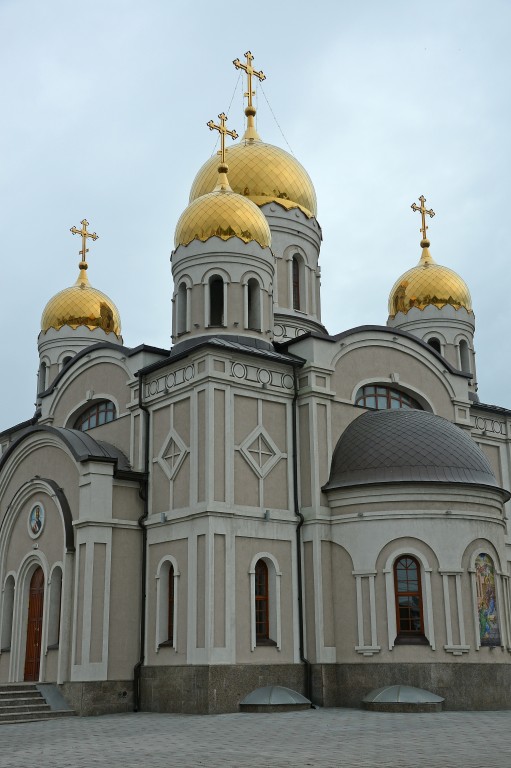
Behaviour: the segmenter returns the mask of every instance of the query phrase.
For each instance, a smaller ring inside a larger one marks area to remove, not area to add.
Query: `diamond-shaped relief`
[[[247,437],[239,447],[240,452],[248,463],[261,478],[265,477],[282,457],[283,455],[263,426],[257,426]]]
[[[169,479],[173,479],[177,473],[189,450],[181,438],[174,429],[171,429],[156,460]]]

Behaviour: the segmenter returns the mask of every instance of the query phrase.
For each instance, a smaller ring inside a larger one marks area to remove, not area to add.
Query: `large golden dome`
[[[117,335],[121,335],[121,325],[119,313],[115,305],[105,294],[91,286],[86,275],[87,266],[83,261],[80,265],[80,273],[75,284],[57,293],[47,304],[43,312],[41,322],[41,331],[45,332],[52,328],[58,330],[66,325],[74,329],[84,325],[91,330],[100,328],[107,333],[113,332]]]
[[[409,310],[415,307],[421,310],[430,305],[441,308],[449,304],[456,309],[465,308],[468,312],[472,312],[472,306],[470,292],[464,280],[454,271],[438,264],[434,261],[429,251],[429,241],[423,240],[423,252],[418,265],[404,273],[396,282],[391,291],[389,299],[389,314],[392,318],[399,312],[406,314]]]
[[[247,243],[253,241],[257,242],[261,247],[270,247],[271,235],[266,217],[251,200],[238,194],[231,189],[225,175],[226,166],[220,166],[223,172],[219,174],[218,159],[214,158],[216,163],[207,194],[203,193],[186,208],[177,223],[175,234],[175,247],[188,244],[196,239],[204,242],[215,235],[225,241],[235,236]]]
[[[244,137],[239,143],[230,146],[226,151],[226,160],[229,166],[229,181],[233,191],[248,198],[259,206],[274,201],[287,209],[300,208],[308,217],[317,216],[317,204],[315,191],[309,175],[300,163],[285,150],[263,142],[259,139],[248,138]],[[219,156],[215,155],[206,161],[195,177],[190,194],[190,202],[209,192],[215,186]]]

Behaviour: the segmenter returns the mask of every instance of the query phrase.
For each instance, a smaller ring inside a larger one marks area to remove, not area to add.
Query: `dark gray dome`
[[[351,423],[340,438],[334,451],[329,480],[324,490],[372,483],[427,482],[466,483],[498,487],[490,465],[484,454],[467,432],[443,418],[421,410],[383,410],[366,412]]]

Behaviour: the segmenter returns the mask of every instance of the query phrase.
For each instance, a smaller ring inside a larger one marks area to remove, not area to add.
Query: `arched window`
[[[480,642],[481,646],[499,646],[501,643],[496,596],[495,577],[495,571],[492,558],[487,553],[480,553],[477,557],[475,563],[475,574]]]
[[[414,399],[410,396],[399,390],[383,385],[367,385],[359,389],[355,397],[355,405],[371,409],[381,410],[390,409],[417,409],[422,410],[422,406]]]
[[[441,354],[441,344],[439,339],[435,337],[432,337],[428,339],[427,343],[436,351]]]
[[[249,278],[247,285],[247,316],[248,328],[254,330],[261,330],[260,294],[260,286],[258,282],[255,278]]]
[[[270,640],[269,607],[268,567],[264,560],[260,560],[256,563],[255,570],[255,610],[256,640],[257,644],[263,644]]]
[[[399,641],[404,642],[417,640],[424,637],[424,629],[422,599],[420,566],[417,560],[409,555],[402,555],[394,564],[394,576],[397,632]]]
[[[460,364],[462,371],[466,373],[471,373],[470,360],[470,354],[469,347],[467,341],[462,339],[459,344]]]
[[[116,416],[116,411],[114,403],[110,401],[105,400],[96,403],[80,414],[74,425],[75,430],[85,431],[115,420]]]
[[[61,609],[62,581],[62,571],[60,567],[56,566],[53,570],[51,575],[49,605],[48,644],[47,646],[49,650],[58,648],[59,644],[60,631]]]
[[[68,355],[64,357],[62,361],[62,368],[66,366],[73,358],[71,355]]]
[[[209,278],[209,326],[223,326],[224,322],[224,283],[222,278],[218,275],[214,275]]]
[[[174,645],[174,567],[171,565],[168,572],[168,606],[167,637],[167,641],[170,645]]]
[[[157,602],[156,625],[156,651],[161,647],[168,647],[177,648],[177,613],[178,583],[179,571],[176,562],[167,555],[160,563],[156,578],[156,598]]]
[[[300,261],[298,257],[294,256],[292,260],[292,283],[293,305],[293,309],[297,310],[301,310],[300,271]]]
[[[13,575],[7,577],[4,588],[2,611],[2,620],[0,651],[9,651],[11,647],[13,618],[14,602],[14,593],[15,583]]]
[[[41,362],[39,367],[38,384],[38,392],[42,392],[46,390],[47,374],[47,366],[45,362]]]
[[[179,335],[185,333],[188,329],[187,325],[188,303],[188,293],[186,284],[182,281],[178,288],[177,297],[177,334]]]

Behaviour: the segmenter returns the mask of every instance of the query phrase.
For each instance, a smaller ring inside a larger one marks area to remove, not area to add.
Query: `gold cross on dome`
[[[244,65],[238,58],[233,61],[234,66],[238,69],[243,69],[247,75],[247,91],[244,95],[248,98],[248,106],[252,108],[252,97],[255,93],[252,88],[252,76],[256,77],[261,81],[265,80],[266,78],[265,74],[261,71],[256,71],[252,66],[252,62],[254,58],[250,51],[245,52],[246,62]]]
[[[81,221],[82,229],[80,230],[73,226],[70,230],[72,234],[77,234],[81,235],[82,239],[82,248],[79,252],[82,258],[81,259],[82,263],[86,263],[86,254],[89,250],[86,246],[86,242],[87,238],[91,238],[93,241],[97,240],[99,236],[95,232],[91,233],[87,231],[87,227],[89,226],[89,222],[85,219]]]
[[[422,218],[422,225],[421,229],[423,240],[427,240],[427,234],[426,215],[429,215],[431,218],[434,217],[435,213],[432,209],[428,210],[425,207],[426,198],[422,194],[419,198],[421,205],[417,206],[414,202],[411,206],[413,211],[420,211]]]
[[[226,128],[225,124],[227,117],[223,112],[218,115],[220,121],[220,125],[215,124],[211,119],[206,125],[212,130],[216,130],[220,132],[221,150],[220,152],[221,156],[221,163],[225,165],[225,136],[228,135],[234,139],[238,138],[238,133],[234,130],[231,131]]]

